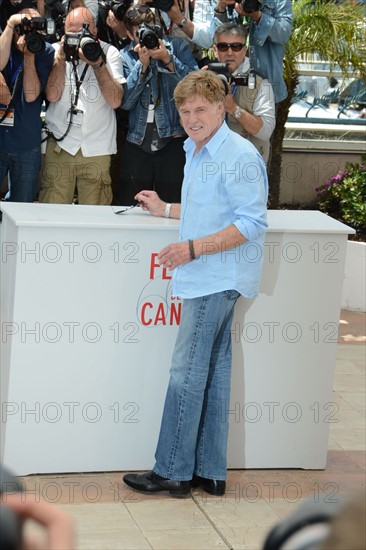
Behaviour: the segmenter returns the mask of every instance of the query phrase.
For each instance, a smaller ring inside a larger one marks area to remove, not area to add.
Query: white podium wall
[[[7,203],[2,206],[1,245],[1,398],[2,402],[1,461],[17,474],[87,471],[142,470],[152,467],[168,377],[171,356],[178,326],[181,301],[170,296],[170,273],[158,267],[155,256],[161,248],[178,237],[178,222],[153,217],[136,209],[117,217],[111,207],[94,207]],[[337,422],[337,409],[332,400],[332,387],[338,331],[338,324],[347,236],[352,230],[318,212],[270,211],[265,250],[265,263],[259,298],[254,301],[239,299],[232,328],[234,355],[230,411],[221,411],[230,417],[228,466],[232,468],[321,468],[325,467],[329,422]],[[247,252],[249,261],[258,260],[258,249],[248,247]]]

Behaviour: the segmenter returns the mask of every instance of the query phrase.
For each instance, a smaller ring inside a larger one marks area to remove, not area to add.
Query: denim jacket
[[[152,90],[152,100],[155,106],[155,119],[159,135],[163,138],[179,135],[184,135],[185,133],[179,122],[179,115],[174,102],[173,95],[175,87],[180,80],[193,70],[197,70],[198,66],[187,43],[179,38],[164,37],[163,40],[171,56],[174,67],[174,72],[170,72],[161,61],[152,59],[145,75],[141,75],[142,64],[133,49],[136,44],[132,43],[121,50],[124,73],[127,81],[125,87],[121,108],[129,111],[129,116],[127,140],[132,143],[139,145],[143,142],[147,123],[148,107],[151,102],[150,97]]]
[[[271,82],[273,89],[276,103],[287,97],[287,91],[283,77],[283,62],[285,46],[290,36],[292,29],[292,4],[291,0],[263,0],[261,7],[262,16],[258,24],[251,22],[250,29],[249,49],[251,66],[261,75],[266,78]]]

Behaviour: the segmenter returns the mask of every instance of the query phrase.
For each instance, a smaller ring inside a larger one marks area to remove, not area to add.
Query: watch
[[[181,28],[185,27],[188,21],[187,18],[183,17],[180,23],[181,24],[177,24],[179,28]]]
[[[242,115],[244,110],[239,106],[237,105],[233,113],[232,114],[233,117],[238,120],[240,119]]]

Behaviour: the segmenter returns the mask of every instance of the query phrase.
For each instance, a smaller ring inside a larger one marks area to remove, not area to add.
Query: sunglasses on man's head
[[[151,12],[151,8],[149,6],[145,5],[142,5],[132,8],[127,12],[126,17],[132,21],[149,12]]]
[[[233,52],[238,52],[242,50],[246,44],[237,42],[229,43],[227,43],[221,42],[216,44],[217,49],[221,52],[227,52],[230,47]]]

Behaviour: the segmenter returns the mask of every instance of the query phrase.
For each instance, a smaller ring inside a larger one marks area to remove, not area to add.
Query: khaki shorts
[[[83,156],[80,149],[74,156],[62,149],[54,140],[50,139],[47,144],[40,182],[41,186],[39,196],[39,201],[44,203],[63,204],[72,204],[77,194],[79,204],[90,205],[110,205],[112,200],[110,169],[111,156],[107,155],[88,157]]]

